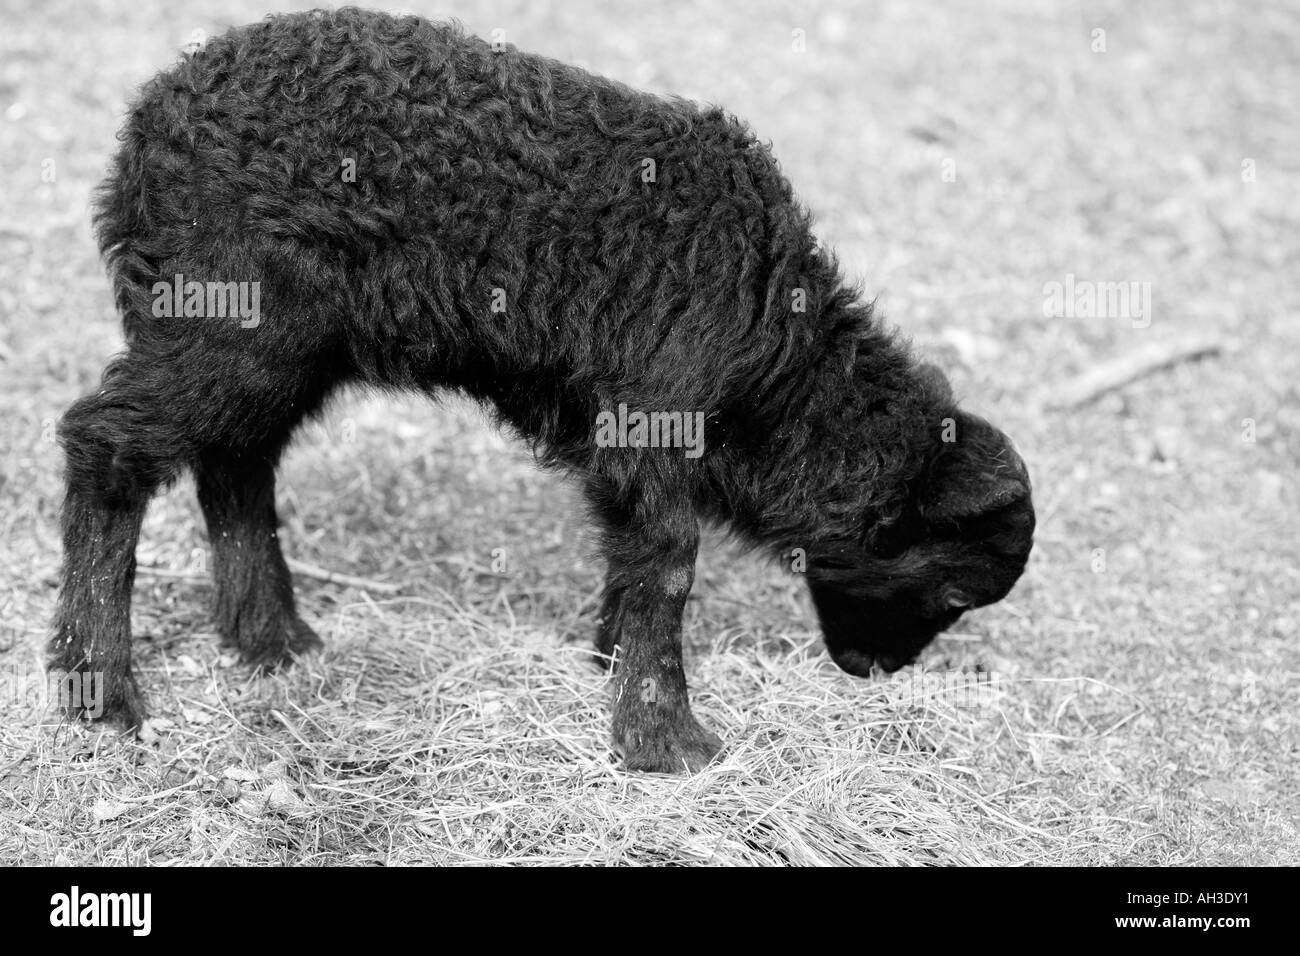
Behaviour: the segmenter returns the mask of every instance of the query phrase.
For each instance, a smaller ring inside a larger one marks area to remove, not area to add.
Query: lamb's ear
[[[917,376],[923,385],[932,401],[942,404],[949,404],[953,402],[953,394],[950,382],[944,372],[936,365],[929,363],[919,363],[916,369]]]
[[[919,504],[922,515],[932,519],[950,519],[976,516],[1004,507],[1024,498],[1031,492],[1025,465],[1005,435],[988,423],[976,416],[958,412],[955,417],[942,421],[940,448],[921,489]]]

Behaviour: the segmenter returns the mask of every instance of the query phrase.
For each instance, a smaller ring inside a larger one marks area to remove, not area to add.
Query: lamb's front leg
[[[597,647],[610,655],[618,645],[613,712],[613,740],[628,770],[682,773],[699,771],[710,762],[722,746],[719,738],[702,727],[690,710],[682,659],[681,629],[683,609],[693,582],[699,527],[693,515],[678,512],[646,511],[639,507],[611,514],[609,508],[601,509],[607,520],[605,542],[609,568]]]

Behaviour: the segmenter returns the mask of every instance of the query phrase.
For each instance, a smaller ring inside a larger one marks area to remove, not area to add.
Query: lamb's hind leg
[[[131,667],[130,601],[135,571],[134,552],[146,506],[158,487],[175,476],[181,451],[158,413],[157,400],[128,357],[109,368],[99,391],[74,403],[60,423],[60,438],[66,454],[66,495],[61,517],[63,556],[61,588],[48,650],[50,672],[56,677],[62,705],[70,715],[103,721],[127,729],[138,727],[146,714]]]
[[[215,614],[222,642],[238,649],[245,661],[260,669],[274,669],[299,654],[321,646],[319,638],[297,615],[290,575],[279,544],[274,499],[275,465],[279,449],[250,452],[212,448],[201,455],[195,469],[199,500],[206,518],[213,555],[213,573],[216,587]]]

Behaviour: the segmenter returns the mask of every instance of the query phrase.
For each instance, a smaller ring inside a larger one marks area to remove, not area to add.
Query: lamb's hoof
[[[623,756],[624,768],[629,771],[678,774],[692,774],[700,772],[712,762],[722,748],[722,742],[718,736],[705,729],[693,717],[670,733],[664,734],[662,730],[655,736],[633,733],[616,734],[615,747]]]
[[[299,657],[323,649],[324,643],[308,625],[295,617],[284,626],[276,640],[268,642],[264,639],[251,643],[240,643],[241,660],[258,674],[264,675],[290,668]]]
[[[133,735],[138,734],[147,716],[145,700],[132,674],[110,676],[92,671],[53,669],[48,673],[57,708],[67,719],[91,723],[99,727]]]

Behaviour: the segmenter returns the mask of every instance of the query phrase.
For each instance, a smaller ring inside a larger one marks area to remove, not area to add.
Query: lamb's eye
[[[949,593],[946,599],[946,603],[950,609],[967,608],[971,606],[974,602],[964,592],[954,591]]]

